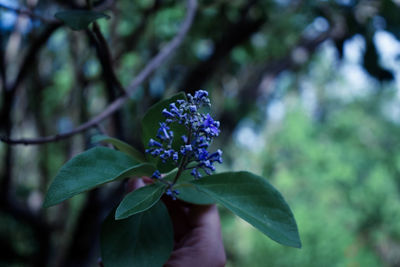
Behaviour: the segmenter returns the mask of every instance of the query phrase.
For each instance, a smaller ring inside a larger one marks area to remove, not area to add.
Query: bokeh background
[[[213,144],[224,150],[224,163],[220,170],[248,170],[263,176],[282,192],[296,217],[303,245],[303,249],[288,248],[275,243],[226,210],[221,209],[222,226],[229,266],[400,266],[400,2],[396,0],[369,1],[335,0],[316,1],[288,0],[199,0],[196,17],[183,43],[169,60],[163,64],[136,90],[122,109],[96,127],[62,141],[40,145],[10,145],[0,142],[0,266],[96,266],[99,255],[98,233],[101,222],[123,193],[125,183],[115,183],[78,196],[55,207],[44,210],[41,206],[46,189],[59,168],[71,157],[92,146],[91,136],[100,132],[119,138],[141,149],[140,136],[140,120],[147,108],[159,100],[180,91],[191,92],[202,88],[210,92],[215,117],[221,121],[222,136]],[[98,55],[100,40],[91,27],[85,31],[73,31],[62,25],[53,23],[53,15],[60,10],[88,8],[87,2],[79,0],[0,0],[1,135],[16,139],[52,135],[70,130],[99,113],[114,100],[147,63],[178,31],[186,11],[186,2],[167,0],[93,0],[92,7],[111,16],[97,22],[109,48],[112,67],[121,86],[109,80],[107,70],[100,62]],[[44,20],[18,13],[14,8],[41,16]],[[17,83],[14,95],[8,92]]]

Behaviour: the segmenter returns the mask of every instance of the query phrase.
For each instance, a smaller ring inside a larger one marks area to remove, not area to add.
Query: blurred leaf
[[[127,194],[119,205],[116,211],[115,218],[117,220],[124,219],[128,217],[147,210],[153,206],[160,199],[164,192],[166,185],[161,183],[157,183],[143,187],[142,187]]]
[[[43,206],[48,207],[59,203],[75,195],[94,188],[105,183],[134,175],[140,176],[145,175],[150,175],[155,169],[153,165],[147,163],[139,164],[130,157],[118,151],[103,147],[95,147],[76,156],[66,163],[60,170],[54,179],[47,192]]]
[[[100,142],[109,143],[116,147],[119,150],[129,155],[139,162],[144,162],[146,161],[144,155],[139,151],[130,145],[118,139],[114,138],[104,135],[97,135],[93,137],[92,142],[95,143]]]
[[[209,176],[192,182],[194,185],[214,198],[221,204],[252,225],[275,241],[281,244],[298,248],[302,247],[296,223],[292,213],[289,207],[279,192],[263,178],[248,172],[228,172]]]
[[[151,107],[145,115],[142,120],[142,141],[145,148],[147,148],[149,141],[151,138],[155,139],[160,126],[160,122],[164,122],[166,118],[162,114],[162,110],[165,108],[169,108],[169,104],[174,102],[179,99],[186,99],[184,93],[180,93],[165,100],[159,102]],[[174,123],[169,125],[169,126],[174,133],[174,140],[171,146],[176,150],[178,150],[182,144],[180,136],[187,132],[184,126],[177,123]],[[147,155],[151,161],[157,164],[157,168],[163,173],[170,171],[176,167],[171,159],[166,162],[167,163],[162,163],[161,160],[152,158],[150,155]]]
[[[57,12],[55,15],[56,18],[62,21],[70,28],[75,31],[82,30],[88,28],[89,24],[96,20],[100,19],[101,18],[105,18],[109,19],[111,17],[103,13],[86,10],[67,10],[69,11],[65,11]]]
[[[111,213],[102,225],[101,236],[101,257],[105,267],[118,267],[135,266],[144,267],[149,266],[153,267],[158,266],[162,266],[169,258],[173,248],[173,230],[171,221],[167,209],[163,203],[160,201],[150,209],[141,213],[132,216],[124,220],[114,221],[114,212]]]

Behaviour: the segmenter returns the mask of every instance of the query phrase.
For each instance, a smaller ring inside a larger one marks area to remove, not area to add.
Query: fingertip
[[[133,191],[141,187],[145,186],[145,184],[141,178],[131,178],[133,179],[129,179],[126,187],[126,191],[129,192]]]
[[[144,183],[144,184],[148,185],[146,184],[150,184],[154,183],[154,180],[148,177],[142,177],[142,179]]]

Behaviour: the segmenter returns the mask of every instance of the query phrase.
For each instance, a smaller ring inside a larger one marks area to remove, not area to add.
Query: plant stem
[[[182,160],[181,165],[180,165],[177,173],[173,181],[171,186],[175,185],[182,172],[185,168],[187,157],[187,156],[186,154]]]
[[[178,169],[178,171],[173,181],[171,186],[175,185],[181,174],[185,169],[188,162],[186,161],[191,158],[189,157],[191,153],[191,151],[184,156]],[[187,143],[184,145],[189,145],[191,142],[192,128],[190,125]]]

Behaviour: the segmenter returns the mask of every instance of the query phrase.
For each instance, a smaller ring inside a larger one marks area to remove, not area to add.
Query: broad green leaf
[[[130,157],[121,152],[111,149],[103,147],[95,147],[76,156],[66,163],[60,170],[49,187],[43,206],[48,207],[59,203],[75,195],[94,188],[105,183],[131,176],[139,176],[150,175],[155,169],[153,165],[146,163],[139,164]]]
[[[213,204],[216,202],[210,195],[203,192],[198,189],[197,187],[190,183],[180,183],[173,187],[179,191],[177,198],[183,201],[194,204],[203,205]]]
[[[96,20],[100,19],[101,18],[105,18],[109,19],[111,17],[103,13],[86,10],[67,10],[69,11],[65,11],[57,12],[55,15],[56,18],[64,22],[67,26],[73,30],[83,30],[87,28],[88,28],[89,24]]]
[[[177,198],[186,202],[196,204],[204,205],[209,204],[213,204],[216,202],[210,195],[203,192],[198,189],[197,187],[190,183],[190,181],[194,181],[194,177],[190,174],[190,170],[189,170],[182,172],[181,176],[180,176],[176,185],[176,186],[173,187],[179,191]]]
[[[162,114],[162,110],[165,108],[169,108],[169,104],[179,99],[185,99],[185,95],[182,93],[178,94],[165,100],[159,102],[151,107],[145,115],[142,120],[142,141],[145,148],[148,148],[148,143],[151,138],[156,139],[157,132],[160,126],[159,122],[164,122],[166,118]],[[172,146],[176,150],[180,148],[183,143],[180,137],[186,133],[186,128],[178,123],[174,123],[169,126],[174,133],[174,140]],[[172,160],[162,163],[159,158],[155,159],[150,155],[146,155],[150,161],[156,163],[157,167],[162,173],[167,172],[171,170],[176,167]]]
[[[300,248],[301,243],[296,223],[293,215],[289,207],[280,193],[263,178],[248,172],[226,172],[202,178],[192,182],[200,190],[208,194],[221,204],[252,225],[275,241],[284,245]]]
[[[97,135],[93,137],[92,142],[96,143],[99,142],[109,143],[116,147],[119,150],[129,155],[139,162],[144,162],[146,161],[144,155],[139,151],[130,145],[118,139],[114,138],[104,135]]]
[[[190,170],[186,170],[188,171],[183,171],[176,184],[176,185],[173,187],[179,191],[177,198],[181,200],[189,203],[202,205],[213,204],[217,202],[209,195],[201,191],[195,186],[189,182],[194,181],[194,177],[190,174]],[[176,176],[177,168],[169,173],[162,179],[172,182]]]
[[[150,163],[140,163],[129,168],[124,171],[118,176],[113,180],[117,180],[123,178],[134,176],[138,177],[147,176],[151,176],[154,172],[156,169],[154,165]]]
[[[152,207],[156,203],[157,203],[165,191],[166,185],[161,183],[156,183],[140,188],[127,194],[118,207],[115,214],[115,219],[117,220],[124,219],[128,217],[144,211]]]
[[[115,221],[113,211],[108,217],[102,225],[101,236],[101,256],[105,267],[124,267],[128,266],[133,267],[161,267],[169,258],[173,248],[173,230],[171,221],[167,209],[162,201],[158,201],[154,206],[144,212],[133,215],[126,219]]]

